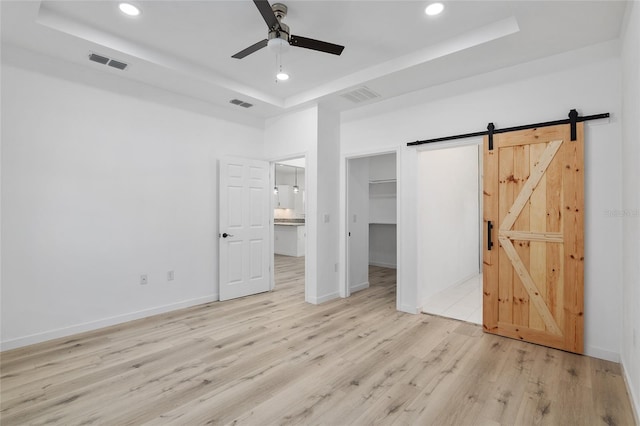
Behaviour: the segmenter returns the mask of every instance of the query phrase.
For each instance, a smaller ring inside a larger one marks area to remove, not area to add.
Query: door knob
[[[229,234],[225,232],[225,233],[222,234],[222,237],[225,238],[229,237],[233,237],[233,235],[231,234]]]

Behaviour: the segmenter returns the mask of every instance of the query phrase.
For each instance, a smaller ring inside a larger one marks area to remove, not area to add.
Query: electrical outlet
[[[334,268],[336,273],[337,271],[338,273],[338,263],[335,263]]]
[[[140,276],[140,285],[146,285],[148,282],[148,276],[145,274],[144,274]]]
[[[174,272],[175,271],[171,270],[167,272],[167,281],[173,281],[174,279]]]

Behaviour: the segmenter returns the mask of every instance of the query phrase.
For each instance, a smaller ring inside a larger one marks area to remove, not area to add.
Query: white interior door
[[[220,161],[219,197],[219,296],[221,301],[259,293],[270,290],[269,274],[270,234],[270,203],[269,166],[268,162],[239,158],[225,158]]]

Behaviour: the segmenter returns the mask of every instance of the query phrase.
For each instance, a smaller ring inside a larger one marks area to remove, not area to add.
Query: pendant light
[[[296,193],[300,192],[299,191],[299,188],[297,182],[297,172],[298,168],[296,166],[295,168],[295,184],[293,188],[293,192]]]
[[[274,194],[278,194],[277,177],[277,165],[274,165],[274,191],[273,189]]]

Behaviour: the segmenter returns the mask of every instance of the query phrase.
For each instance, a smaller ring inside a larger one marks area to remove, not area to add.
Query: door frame
[[[275,207],[273,194],[270,191],[270,202],[269,219],[271,224],[270,231],[270,237],[271,241],[270,248],[270,289],[272,292],[275,288],[275,269],[274,260],[275,252],[274,248],[275,244],[274,213]],[[290,160],[304,158],[305,162],[304,187],[306,192],[308,187],[308,153],[302,153],[295,155],[291,155],[268,160],[270,172],[269,171],[270,188],[275,187],[275,164]],[[304,299],[307,300],[310,295],[309,282],[310,284],[309,275],[309,238],[305,237],[305,270],[304,293]],[[307,232],[308,202],[304,202],[305,226],[305,233]]]
[[[348,198],[349,176],[349,160],[372,157],[380,155],[391,154],[395,154],[396,158],[396,177],[398,188],[401,184],[400,175],[398,172],[400,164],[400,148],[389,149],[382,148],[380,149],[361,151],[356,153],[344,154],[341,157],[341,162],[340,173],[342,176],[340,190],[340,201],[342,216],[340,223],[339,235],[342,235],[339,246],[339,251],[340,259],[343,259],[345,267],[339,276],[340,280],[339,287],[339,297],[346,298],[351,296],[349,285],[349,246],[348,225],[349,221]],[[398,195],[396,203],[397,230],[401,225],[401,218],[400,214],[401,202],[398,190]],[[399,305],[401,288],[400,282],[397,279],[396,286],[396,299]],[[401,277],[401,263],[397,261],[399,257],[397,251],[396,256],[396,265],[397,277]],[[400,247],[399,232],[396,230],[396,246]]]

